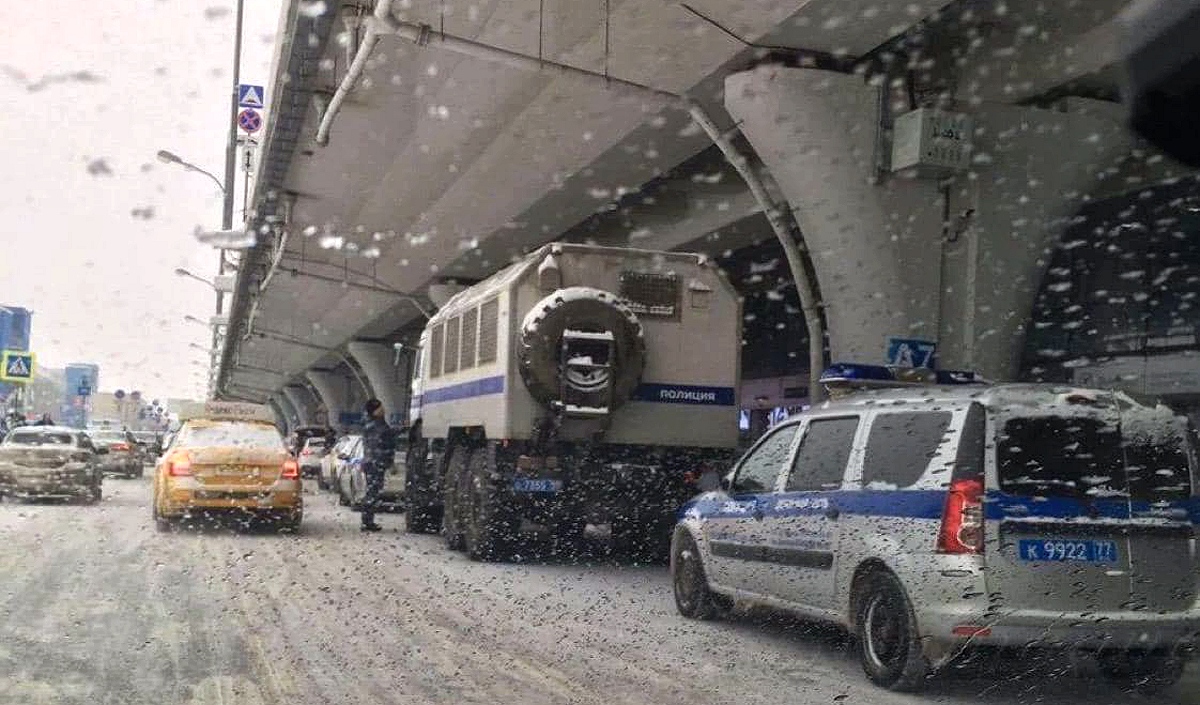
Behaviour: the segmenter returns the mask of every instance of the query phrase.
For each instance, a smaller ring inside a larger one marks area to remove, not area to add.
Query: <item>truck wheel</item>
[[[446,539],[449,550],[462,550],[465,546],[465,537],[463,531],[462,511],[465,503],[461,501],[468,478],[466,470],[470,450],[464,446],[457,445],[450,447],[447,473],[444,485],[442,525],[442,531]]]
[[[462,517],[466,520],[465,543],[468,555],[474,561],[493,561],[503,559],[516,537],[517,524],[513,521],[511,509],[506,504],[503,491],[492,477],[488,466],[486,449],[480,448],[471,453],[467,470],[469,481],[469,516]]]
[[[442,513],[441,506],[429,502],[436,501],[430,487],[418,485],[429,476],[423,472],[423,468],[415,464],[410,464],[409,471],[406,475],[405,482],[405,498],[406,502],[405,523],[407,533],[437,533],[442,524]]]
[[[1183,673],[1184,664],[1182,659],[1165,650],[1136,650],[1125,652],[1104,652],[1098,658],[1100,669],[1106,680],[1127,691],[1135,691],[1145,695],[1154,695],[1169,689],[1179,681]]]
[[[660,519],[646,520],[636,515],[613,519],[611,526],[612,530],[612,552],[619,557],[640,562],[655,563],[663,563],[669,559],[671,525]]]

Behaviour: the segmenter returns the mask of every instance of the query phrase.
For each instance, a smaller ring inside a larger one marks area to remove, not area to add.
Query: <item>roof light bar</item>
[[[990,383],[975,371],[945,370],[851,363],[835,363],[824,371],[819,380],[831,393],[867,389],[938,385],[977,385]]]

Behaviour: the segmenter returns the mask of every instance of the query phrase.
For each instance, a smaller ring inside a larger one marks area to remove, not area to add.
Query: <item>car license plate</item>
[[[513,488],[515,492],[537,493],[555,493],[562,489],[562,481],[558,480],[525,478],[516,478],[513,483]]]
[[[1025,561],[1052,562],[1080,562],[1110,564],[1116,564],[1119,556],[1116,542],[1105,540],[1055,540],[1021,539],[1018,546],[1021,559]]]

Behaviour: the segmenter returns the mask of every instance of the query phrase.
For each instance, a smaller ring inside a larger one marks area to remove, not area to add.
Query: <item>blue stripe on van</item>
[[[438,388],[424,390],[421,399],[421,404],[432,404],[465,399],[502,393],[504,389],[504,375],[478,379]]]
[[[734,406],[736,399],[735,388],[649,383],[643,383],[636,388],[631,398],[637,401],[699,405]],[[505,378],[501,375],[461,383],[433,389],[426,389],[415,404],[420,405],[459,400],[502,393],[504,389]]]
[[[681,514],[705,519],[746,517],[757,509],[764,517],[821,515],[832,506],[844,515],[940,520],[946,499],[946,490],[843,490],[826,492],[791,492],[735,496],[708,494],[699,496],[682,507]],[[1132,515],[1138,518],[1158,517],[1200,525],[1200,497],[1153,506],[1147,501],[1134,501],[1131,505],[1121,498],[1098,499],[1089,504],[1095,514],[1089,514],[1089,505],[1075,499],[1047,497],[1017,497],[993,491],[986,494],[985,515],[990,521],[1009,518],[1056,519],[1123,519]]]

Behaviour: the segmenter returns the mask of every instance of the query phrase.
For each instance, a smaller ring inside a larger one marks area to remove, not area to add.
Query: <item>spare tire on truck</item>
[[[547,405],[563,401],[564,391],[571,397],[586,399],[604,399],[604,407],[611,411],[629,399],[640,382],[645,362],[646,352],[643,327],[635,313],[618,297],[610,292],[590,287],[567,287],[548,295],[531,308],[522,325],[518,353],[520,373],[528,390],[537,401]],[[572,344],[579,343],[580,353],[573,361],[579,364],[564,365],[564,337]]]

